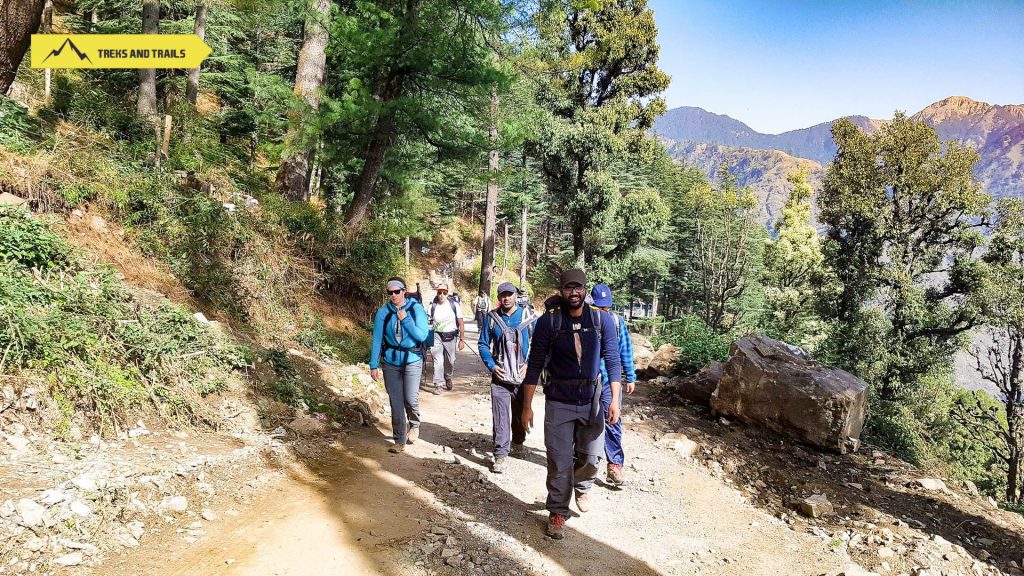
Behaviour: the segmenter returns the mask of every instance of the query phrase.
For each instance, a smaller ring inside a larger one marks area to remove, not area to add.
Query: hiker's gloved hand
[[[500,380],[504,381],[508,378],[502,367],[496,366],[493,371],[494,375]]]
[[[620,414],[620,408],[616,402],[612,402],[608,407],[607,414],[608,412],[608,424],[613,425],[619,420]]]
[[[372,379],[377,382],[381,381],[381,377],[380,370],[378,369],[371,369],[370,374]]]
[[[635,382],[627,382],[625,386],[626,386],[626,392],[627,394],[631,394],[634,392],[635,388]]]

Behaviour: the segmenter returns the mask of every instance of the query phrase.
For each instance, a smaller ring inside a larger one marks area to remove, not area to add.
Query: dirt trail
[[[651,574],[806,575],[826,573],[846,563],[846,555],[830,551],[821,539],[794,532],[773,517],[745,502],[740,494],[696,465],[654,444],[652,431],[630,418],[630,405],[644,400],[639,394],[625,402],[628,485],[620,491],[596,485],[591,512],[569,519],[564,541],[544,538],[545,467],[541,426],[527,438],[528,456],[512,460],[505,475],[488,472],[490,441],[489,382],[476,354],[468,349],[460,353],[454,390],[439,396],[421,390],[420,401],[424,423],[420,440],[401,455],[387,454],[388,420],[376,428],[355,429],[332,443],[328,455],[291,468],[260,496],[219,512],[219,520],[204,523],[205,535],[191,545],[173,532],[109,563],[95,573],[109,574],[277,576],[307,574],[539,574],[644,575]],[[460,553],[452,568],[439,559],[443,548]],[[536,422],[543,422],[543,395],[535,399]]]

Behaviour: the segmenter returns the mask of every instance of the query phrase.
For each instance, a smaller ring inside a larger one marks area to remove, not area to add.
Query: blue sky
[[[995,104],[1024,104],[1024,0],[956,2],[944,1],[819,1],[649,0],[659,29],[660,67],[673,77],[665,96],[669,107],[694,106],[736,118],[762,132],[775,133],[806,127],[845,115],[860,114],[875,118],[889,118],[896,109],[913,114],[929,104],[949,96],[960,95]]]

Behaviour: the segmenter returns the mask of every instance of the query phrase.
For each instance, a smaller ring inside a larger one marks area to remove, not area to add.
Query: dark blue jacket
[[[601,343],[597,339],[597,333],[593,328],[590,306],[584,305],[582,317],[573,319],[563,310],[547,313],[538,321],[531,343],[527,371],[524,384],[537,384],[550,349],[550,359],[547,364],[549,379],[552,383],[562,380],[598,380],[601,376],[601,363],[603,359],[610,381],[621,382],[621,366],[617,328],[609,313],[599,312],[601,323]],[[595,386],[560,386],[553,384],[545,388],[546,399],[580,405],[592,402]],[[552,319],[555,314],[562,314],[561,328],[558,334],[553,333]],[[581,340],[582,356],[579,361],[576,357],[574,332],[578,332]]]

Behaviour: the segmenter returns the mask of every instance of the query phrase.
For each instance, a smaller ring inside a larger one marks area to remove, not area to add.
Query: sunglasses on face
[[[404,289],[397,289],[395,290],[389,290],[386,292],[390,295],[397,295],[403,292]]]
[[[448,292],[448,290],[446,290],[442,289],[437,291],[438,294],[447,294]]]

